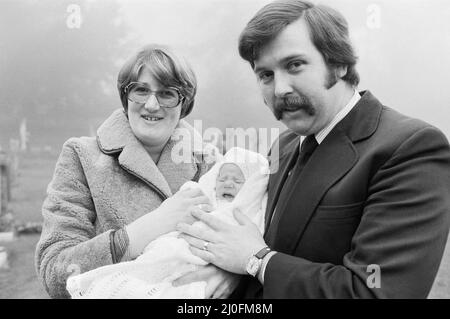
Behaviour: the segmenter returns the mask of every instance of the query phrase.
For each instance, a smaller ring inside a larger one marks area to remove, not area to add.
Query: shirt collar
[[[355,89],[353,96],[351,98],[344,108],[341,109],[330,122],[327,126],[317,133],[315,135],[316,140],[318,144],[321,144],[326,137],[337,124],[349,113],[358,102],[361,98],[361,97],[357,90]],[[302,143],[304,139],[304,137],[303,136],[302,139]]]

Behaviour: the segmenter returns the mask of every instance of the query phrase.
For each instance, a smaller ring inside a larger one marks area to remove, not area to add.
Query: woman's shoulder
[[[90,137],[84,136],[82,137],[71,137],[63,144],[62,149],[60,156],[60,159],[65,158],[73,158],[86,159],[99,156],[102,151],[99,149],[97,141],[95,137]]]
[[[72,137],[65,141],[63,145],[63,150],[65,149],[84,150],[92,149],[94,150],[99,149],[98,146],[97,139],[94,137],[83,136],[81,137]]]

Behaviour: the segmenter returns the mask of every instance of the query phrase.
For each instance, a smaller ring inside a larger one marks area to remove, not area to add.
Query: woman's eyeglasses
[[[145,104],[153,93],[158,102],[161,107],[169,108],[173,108],[179,105],[179,104],[184,98],[181,94],[177,88],[171,87],[165,88],[161,90],[156,91],[152,91],[147,84],[139,82],[131,82],[126,86],[124,90],[127,95],[128,100],[140,104]]]

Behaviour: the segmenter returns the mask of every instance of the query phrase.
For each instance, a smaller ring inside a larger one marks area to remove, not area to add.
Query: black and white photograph
[[[277,313],[274,299],[450,299],[450,88],[450,2],[439,0],[0,0],[0,299],[171,299],[179,302],[173,312],[203,316]],[[223,299],[224,309],[211,308],[205,299]]]

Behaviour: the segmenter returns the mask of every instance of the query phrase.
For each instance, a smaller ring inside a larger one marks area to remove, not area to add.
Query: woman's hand
[[[201,266],[199,270],[191,272],[179,278],[173,282],[173,286],[180,286],[188,284],[194,282],[203,281],[207,282],[205,298],[221,299],[229,297],[236,288],[242,276],[235,274],[231,273],[221,269],[211,264],[205,266]]]
[[[126,229],[129,239],[129,254],[132,259],[140,255],[146,245],[159,236],[175,230],[176,224],[180,222],[191,224],[196,220],[192,215],[193,212],[208,212],[212,210],[208,197],[204,195],[202,191],[198,189],[187,189],[179,191],[171,197],[165,200],[158,208],[151,212],[144,215],[128,225]]]
[[[195,211],[211,212],[212,207],[208,198],[198,187],[194,189],[190,189],[180,190],[171,197],[165,200],[158,208],[155,212],[160,216],[166,220],[173,230],[178,222],[183,222],[191,224],[196,220],[191,213]]]

